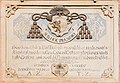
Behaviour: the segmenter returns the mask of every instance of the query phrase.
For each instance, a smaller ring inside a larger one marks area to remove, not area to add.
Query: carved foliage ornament
[[[108,6],[102,6],[101,10],[103,11],[104,16],[109,16],[107,17],[113,18],[114,17],[112,7],[109,8]]]
[[[70,41],[74,39],[74,38],[79,39],[92,39],[92,35],[91,34],[89,29],[88,31],[88,25],[87,27],[85,20],[86,22],[87,16],[85,14],[71,13],[70,15],[70,11],[66,8],[65,8],[62,6],[56,6],[55,8],[51,9],[49,13],[48,12],[44,12],[40,14],[35,14],[32,16],[32,20],[34,21],[30,31],[29,30],[29,35],[26,37],[29,39],[34,39],[43,38],[43,37],[47,40],[53,43],[65,43]],[[48,24],[47,25],[41,24],[43,25],[38,25],[37,23],[40,19],[44,19],[48,21]],[[74,21],[77,20],[82,21],[82,25],[77,24],[73,24],[73,20]]]
[[[111,67],[109,68],[104,70],[104,71],[101,76],[101,78],[112,78],[113,76],[113,72],[114,72],[112,68]]]
[[[16,10],[18,9],[18,6],[16,5],[9,5],[8,7],[7,5],[6,16],[8,18],[12,15],[14,15]]]
[[[10,78],[17,78],[18,76],[15,70],[11,68],[7,68],[6,71],[6,76]]]

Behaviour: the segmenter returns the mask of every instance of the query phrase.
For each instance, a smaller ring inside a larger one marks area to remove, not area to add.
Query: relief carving
[[[112,8],[113,7],[106,6],[102,6],[102,8],[101,9],[104,15],[105,16],[109,16],[107,17],[113,18],[114,17],[113,13],[114,15]]]
[[[53,43],[57,43],[58,44],[62,43],[66,43],[73,40],[74,38],[79,39],[86,39],[84,40],[92,39],[92,36],[90,30],[89,30],[86,22],[87,18],[88,17],[84,14],[82,14],[74,13],[74,12],[70,14],[70,11],[66,8],[62,6],[57,6],[52,9],[51,9],[49,13],[48,12],[44,12],[40,14],[36,13],[37,14],[33,14],[32,19],[34,21],[30,31],[29,32],[28,37],[27,35],[27,39],[36,39],[44,37],[47,40]],[[41,20],[45,20],[49,23],[44,25],[44,23],[40,25],[38,25],[38,22],[41,18]],[[78,23],[74,21],[78,20],[80,22]],[[79,23],[82,22],[82,25],[80,24]]]
[[[106,68],[101,76],[101,78],[112,78],[113,76],[113,72],[114,72],[112,68],[108,68],[107,70]]]
[[[13,16],[18,8],[17,5],[9,5],[8,7],[7,5],[6,16],[8,19],[12,14]]]
[[[51,69],[52,74],[53,74],[58,77],[62,77],[66,75],[68,72],[68,65],[67,64],[63,64],[60,63],[56,64],[52,64]]]
[[[6,76],[10,78],[17,78],[18,76],[16,72],[17,71],[11,68],[7,68],[6,71]]]

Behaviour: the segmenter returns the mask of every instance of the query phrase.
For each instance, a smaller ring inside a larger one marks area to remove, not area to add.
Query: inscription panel
[[[118,43],[118,28],[116,18],[117,20],[117,10],[115,10],[117,3],[113,3],[107,4],[107,6],[100,5],[96,6],[91,5],[87,6],[82,5],[69,5],[63,4],[63,6],[55,6],[51,3],[50,7],[45,5],[41,6],[42,5],[36,6],[21,5],[13,6],[15,5],[8,6],[14,9],[8,12],[7,13],[3,23],[5,23],[4,30],[3,35],[4,33],[4,43],[3,47],[5,47],[4,57],[3,55],[5,67],[3,67],[4,71],[4,79],[20,79],[24,78],[26,80],[30,78],[37,81],[46,79],[53,80],[58,80],[58,78],[64,80],[83,80],[104,81],[105,78],[107,82],[111,81],[115,82],[114,81],[118,80]],[[54,15],[49,12],[53,10],[56,12],[56,10],[62,10],[62,15],[60,11],[55,15]],[[33,14],[37,14],[41,17],[36,17],[37,20],[32,19]],[[86,16],[86,20],[78,20],[83,19],[82,15]],[[64,13],[65,10],[70,12],[68,14]],[[43,15],[43,18],[41,14],[45,12]],[[77,16],[75,15],[80,14]],[[13,14],[14,11],[14,16]],[[53,21],[48,21],[51,20]]]

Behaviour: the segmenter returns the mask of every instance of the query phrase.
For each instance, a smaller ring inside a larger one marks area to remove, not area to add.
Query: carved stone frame
[[[13,15],[15,15],[15,12],[20,10],[18,9],[20,8],[29,7],[29,8],[34,5],[34,6],[38,5],[36,6],[40,5],[44,6],[45,5],[49,6],[50,5],[62,5],[60,4],[65,5],[79,5],[83,6],[85,5],[87,6],[92,5],[96,5],[94,6],[100,5],[101,12],[103,12],[104,16],[107,16],[111,18],[109,19],[117,19],[117,14],[116,12],[118,11],[113,11],[112,7],[111,9],[111,3],[113,7],[118,8],[118,6],[113,4],[118,2],[112,1],[114,2],[110,1],[112,2],[107,1],[109,2],[100,2],[102,1],[97,2],[97,4],[89,1],[85,1],[81,2],[82,1],[75,1],[77,2],[73,1],[40,1],[40,4],[39,1],[33,2],[35,1],[25,2],[21,3],[17,1],[11,1],[13,2],[9,1],[11,2],[7,1],[3,1],[2,3],[1,1],[2,5],[1,11],[2,11],[1,17],[2,23],[4,23],[2,26],[2,27],[6,27],[4,26],[6,17],[8,19]],[[7,70],[6,71],[8,75],[8,73],[11,74],[12,78],[15,76],[16,81],[17,79],[17,82],[13,81],[16,83],[27,83],[32,82],[33,83],[32,80],[30,82],[30,79],[27,79],[27,80],[23,78],[24,79],[19,78],[16,79],[17,76],[17,72],[13,69],[12,68],[13,67],[10,68],[12,72],[12,69],[13,71],[12,74],[9,70],[8,72],[9,68],[8,70],[9,66],[6,70],[6,67],[2,66],[1,67],[1,71]],[[8,81],[9,83],[14,82],[9,80],[4,79],[3,75],[5,74],[2,72],[0,72],[0,76],[1,75],[3,76],[1,77],[0,82],[5,83]],[[3,57],[1,61],[1,64],[5,65],[4,61],[5,57],[2,55],[5,55],[4,49],[5,50],[4,48],[1,53],[0,57]],[[103,70],[103,74],[101,74],[101,77],[104,77],[105,72],[107,70],[106,68],[104,72]],[[89,83],[99,83],[96,81],[89,81]],[[5,44],[4,43],[4,37],[2,41],[1,39],[2,44]],[[117,53],[118,49],[117,51],[116,49],[115,54],[118,55],[118,51]],[[114,45],[117,46],[118,42]],[[118,23],[116,20],[114,23]],[[110,70],[110,74],[108,73],[110,75],[112,73]],[[118,25],[114,25],[117,27],[118,27]],[[6,46],[2,45],[2,47],[4,47]],[[108,68],[108,70],[110,69],[112,68]],[[5,33],[3,32],[2,32],[3,34]],[[114,40],[117,41],[117,40],[118,39]],[[119,48],[117,47],[116,47],[117,49]],[[104,3],[104,5],[102,4]],[[117,32],[116,30],[115,32]],[[71,83],[73,83],[72,81]],[[117,33],[116,34],[117,36]],[[118,56],[117,57],[118,59]],[[106,80],[106,77],[105,78]]]

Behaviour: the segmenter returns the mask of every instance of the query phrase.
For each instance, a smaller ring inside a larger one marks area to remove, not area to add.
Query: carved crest
[[[61,37],[62,36],[66,33],[68,32],[71,27],[71,23],[68,21],[67,21],[65,16],[59,16],[61,17],[58,16],[53,19],[53,22],[50,23],[49,26],[48,26],[52,33],[56,35],[57,37]]]
[[[56,76],[58,77],[62,77],[66,75],[68,71],[68,65],[67,64],[63,64],[60,63],[56,64],[52,64],[51,68],[51,72]]]
[[[51,9],[49,13],[48,12],[44,12],[40,14],[34,14],[32,17],[33,21],[34,21],[30,31],[29,30],[29,35],[27,37],[28,39],[32,38],[31,39],[41,38],[43,37],[47,40],[53,43],[57,43],[58,44],[62,43],[66,43],[74,39],[74,38],[79,39],[92,39],[92,35],[91,34],[89,29],[88,31],[88,27],[86,22],[85,22],[87,18],[88,17],[84,14],[72,13],[70,15],[70,11],[66,8],[62,6],[56,6],[55,8]],[[42,19],[47,21],[47,23],[45,24],[37,25],[37,22],[36,21],[40,20],[38,19]],[[82,24],[81,26],[73,21],[78,20],[83,22],[83,26]]]

